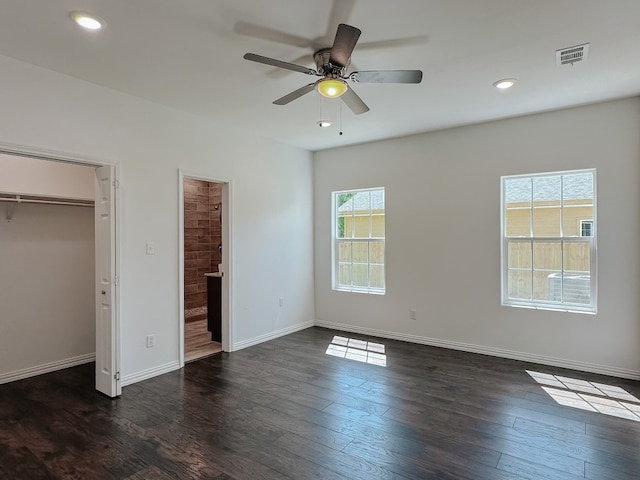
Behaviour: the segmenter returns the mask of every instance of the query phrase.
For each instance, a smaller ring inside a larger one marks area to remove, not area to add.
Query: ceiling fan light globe
[[[319,81],[316,85],[316,90],[323,96],[327,98],[338,98],[344,94],[348,90],[348,85],[343,80],[332,78],[328,78]]]

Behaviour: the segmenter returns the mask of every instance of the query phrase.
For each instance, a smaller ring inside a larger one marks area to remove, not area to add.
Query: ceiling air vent
[[[577,62],[583,61],[587,59],[589,48],[589,43],[584,44],[566,48],[556,50],[556,62],[558,66],[570,64],[572,65]]]

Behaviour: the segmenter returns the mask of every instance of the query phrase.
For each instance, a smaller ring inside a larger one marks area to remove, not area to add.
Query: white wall
[[[0,383],[34,370],[45,370],[53,364],[71,364],[89,362],[95,353],[94,252],[94,208],[53,205],[20,204],[10,222],[0,216]]]
[[[636,98],[321,152],[315,153],[315,244],[316,316],[318,324],[442,346],[520,358],[640,379],[640,249],[637,242],[640,235],[640,187],[640,100]],[[500,305],[500,175],[597,167],[598,237],[598,315],[590,315],[511,308]],[[336,190],[381,186],[386,187],[387,239],[387,295],[381,296],[331,291],[330,193]],[[417,321],[409,320],[409,309],[417,310]]]
[[[179,351],[178,219],[178,170],[205,177],[230,179],[232,183],[231,211],[233,230],[232,258],[229,275],[232,284],[233,346],[243,346],[257,340],[308,325],[314,319],[313,288],[312,161],[310,153],[256,137],[250,137],[225,125],[182,113],[5,57],[0,57],[0,75],[3,79],[0,101],[4,111],[12,114],[0,116],[0,142],[105,159],[119,164],[121,212],[121,277],[122,373],[124,381],[133,381],[177,367]],[[156,348],[145,348],[145,335],[156,334]],[[156,254],[150,257],[144,253],[147,240],[155,243]],[[277,307],[280,295],[286,298],[285,308]]]

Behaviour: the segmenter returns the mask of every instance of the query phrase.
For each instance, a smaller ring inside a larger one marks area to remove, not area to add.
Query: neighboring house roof
[[[342,205],[338,207],[338,211],[349,211],[375,210],[383,210],[385,207],[384,190],[374,190],[372,191],[365,191],[357,193]]]
[[[561,184],[561,178],[562,176],[563,195],[565,200],[594,199],[594,194],[593,175],[590,173],[581,173],[579,174],[556,175],[528,178],[513,178],[505,180],[505,187],[504,191],[506,203],[538,201],[560,200]]]

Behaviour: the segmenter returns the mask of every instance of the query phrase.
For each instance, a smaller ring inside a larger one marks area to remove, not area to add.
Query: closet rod
[[[6,202],[19,204],[22,203],[47,204],[56,205],[79,206],[93,207],[95,202],[90,200],[67,199],[55,197],[49,197],[27,196],[20,195],[4,196],[0,196],[0,202]]]

